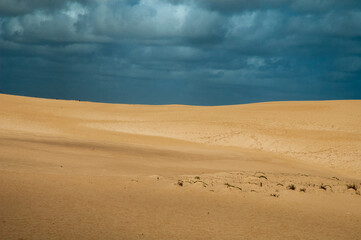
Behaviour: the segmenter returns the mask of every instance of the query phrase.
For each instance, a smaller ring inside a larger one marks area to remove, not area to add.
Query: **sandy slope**
[[[215,107],[118,105],[30,98],[5,95],[0,96],[0,239],[355,239],[361,239],[361,207],[361,101],[289,102],[281,102]],[[289,189],[292,184],[296,190]]]

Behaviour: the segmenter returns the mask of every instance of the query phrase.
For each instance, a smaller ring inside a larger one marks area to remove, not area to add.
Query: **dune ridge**
[[[6,126],[5,131],[13,131],[58,136],[69,134],[77,138],[86,137],[89,141],[91,133],[99,138],[98,131],[109,139],[123,133],[142,136],[170,138],[214,146],[228,146],[257,151],[277,153],[302,162],[346,171],[361,178],[361,123],[361,101],[353,100],[343,101],[301,102],[275,102],[229,106],[207,107],[172,105],[156,106],[107,104],[67,101],[58,101],[42,99],[34,99],[1,95],[3,115],[0,119],[0,128]]]

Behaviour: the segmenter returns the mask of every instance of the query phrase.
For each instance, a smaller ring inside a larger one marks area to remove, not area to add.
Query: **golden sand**
[[[209,107],[173,105],[157,106],[108,104],[42,99],[4,95],[0,95],[0,239],[225,239],[361,239],[361,101],[281,102]]]

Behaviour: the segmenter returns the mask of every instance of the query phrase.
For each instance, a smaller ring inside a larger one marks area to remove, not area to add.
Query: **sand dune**
[[[294,239],[360,239],[361,209],[361,101],[283,102],[262,103],[230,106],[206,107],[173,105],[157,106],[108,104],[42,99],[5,95],[0,96],[0,239]]]

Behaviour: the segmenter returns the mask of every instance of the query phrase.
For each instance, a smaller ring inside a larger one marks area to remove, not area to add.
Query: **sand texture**
[[[0,94],[0,239],[8,240],[33,239],[244,239],[361,239],[361,101],[275,102],[228,106],[207,107],[175,105],[155,106],[108,104],[42,99],[5,95]]]

